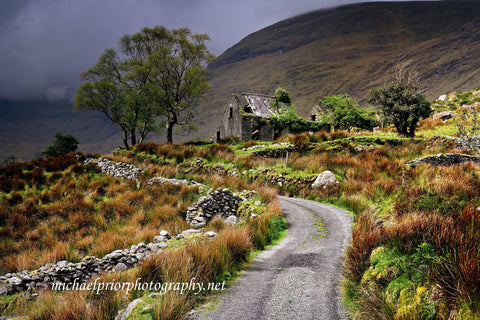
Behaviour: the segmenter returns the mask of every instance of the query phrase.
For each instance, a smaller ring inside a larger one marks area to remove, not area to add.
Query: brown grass
[[[162,228],[175,234],[188,227],[182,215],[198,195],[197,189],[183,186],[162,185],[146,186],[139,191],[134,183],[100,174],[88,168],[75,168],[68,162],[57,164],[53,159],[46,161],[2,168],[2,173],[20,177],[31,187],[26,191],[20,190],[0,199],[0,222],[3,226],[0,230],[0,272],[4,273],[36,268],[46,263],[62,260],[77,261],[84,255],[103,255],[111,251],[139,242],[151,240]],[[44,164],[57,170],[63,167],[66,171],[55,171],[56,179],[50,178],[40,185],[31,178],[24,178],[24,169]]]

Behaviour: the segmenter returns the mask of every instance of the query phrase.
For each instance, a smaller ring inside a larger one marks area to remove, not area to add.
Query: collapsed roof
[[[247,103],[243,108],[245,112],[250,113],[254,115],[266,118],[270,118],[272,116],[276,115],[276,113],[272,108],[271,103],[274,98],[270,96],[261,94],[243,93],[242,96],[246,99]]]

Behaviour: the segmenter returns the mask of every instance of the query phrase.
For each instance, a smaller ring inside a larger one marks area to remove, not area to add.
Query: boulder
[[[208,231],[204,233],[205,236],[210,238],[214,238],[219,235],[216,232],[212,231]]]
[[[128,269],[128,267],[123,263],[119,263],[115,266],[115,270],[118,271],[124,271]]]
[[[447,96],[446,94],[442,94],[442,96],[441,94],[437,100],[441,101],[443,102],[447,100]]]
[[[321,188],[325,189],[331,186],[334,186],[339,184],[339,183],[335,176],[331,171],[327,170],[319,174],[316,179],[312,185],[312,188]]]
[[[433,120],[440,119],[443,121],[446,121],[452,118],[457,115],[457,114],[452,111],[443,111],[445,112],[440,112],[435,114],[432,116]]]
[[[238,219],[235,215],[231,215],[229,216],[225,219],[225,223],[228,225],[234,226],[235,225],[238,223]]]
[[[201,231],[197,229],[187,229],[189,230],[184,230],[181,234],[185,237],[187,237],[193,234],[197,234],[202,232]]]

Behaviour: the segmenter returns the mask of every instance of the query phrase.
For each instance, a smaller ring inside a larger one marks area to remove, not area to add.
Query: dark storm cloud
[[[91,67],[106,48],[116,48],[119,37],[126,33],[135,33],[145,26],[164,25],[168,28],[189,27],[193,32],[209,34],[212,39],[209,44],[209,49],[218,55],[250,33],[291,16],[319,8],[343,4],[356,1],[300,0],[249,0],[243,1],[229,0],[88,0],[0,0],[0,97],[17,98],[33,98],[46,97],[52,99],[71,97],[79,82],[79,73]]]

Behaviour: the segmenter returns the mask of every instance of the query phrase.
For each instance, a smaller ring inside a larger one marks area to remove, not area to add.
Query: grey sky
[[[218,55],[251,33],[286,18],[312,10],[360,1],[335,0],[145,0],[0,0],[0,98],[38,98],[42,97],[55,98],[71,97],[79,81],[79,73],[91,67],[106,48],[116,48],[120,35],[134,33],[146,26],[163,25],[170,29],[186,26],[196,33],[208,33],[212,39],[209,43],[210,50]]]

